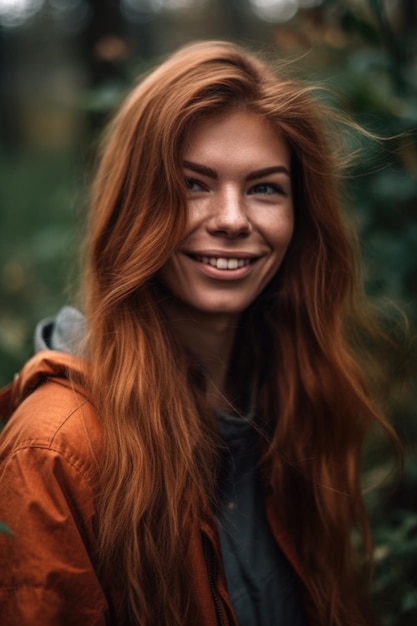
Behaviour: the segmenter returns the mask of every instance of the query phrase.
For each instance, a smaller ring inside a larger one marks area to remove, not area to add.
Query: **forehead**
[[[288,146],[284,138],[272,125],[268,120],[253,112],[245,110],[240,110],[207,117],[196,123],[187,136],[183,151],[183,159],[210,164],[213,160],[225,166],[235,164],[247,165],[251,167],[255,162],[257,167],[268,167],[272,165],[282,164],[289,167],[290,157]]]

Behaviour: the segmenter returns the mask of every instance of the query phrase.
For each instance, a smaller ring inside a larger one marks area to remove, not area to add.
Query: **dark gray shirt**
[[[303,626],[307,624],[301,602],[301,585],[297,576],[292,567],[274,540],[267,522],[256,467],[258,457],[257,434],[250,422],[238,417],[218,415],[220,433],[228,448],[224,451],[220,482],[221,509],[218,515],[218,523],[225,571],[229,594],[240,626]]]

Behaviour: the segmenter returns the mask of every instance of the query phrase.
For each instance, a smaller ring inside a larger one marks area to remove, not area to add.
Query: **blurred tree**
[[[362,246],[366,261],[367,291],[378,297],[393,298],[407,313],[410,326],[408,347],[403,344],[399,355],[381,355],[391,372],[392,402],[390,413],[406,446],[406,463],[404,475],[399,486],[369,493],[368,499],[373,522],[377,564],[374,595],[384,626],[411,626],[417,623],[417,426],[416,414],[417,396],[416,390],[417,368],[415,348],[417,321],[417,95],[416,53],[417,5],[412,1],[390,3],[379,0],[352,2],[330,0],[321,7],[324,30],[331,28],[333,35],[339,30],[342,36],[334,38],[342,46],[321,71],[326,80],[344,94],[358,121],[371,130],[389,139],[382,142],[364,141],[361,147],[361,157],[353,171],[349,186],[351,203],[359,220]],[[389,471],[378,451],[368,456],[367,465],[374,485]],[[388,313],[385,325],[394,338],[398,338],[399,323]]]
[[[254,34],[254,27],[256,23],[253,18],[248,0],[242,0],[239,2],[236,0],[215,0],[214,4],[218,12],[219,24],[223,26],[224,33],[223,37],[235,40],[250,39]]]
[[[11,157],[17,152],[22,140],[20,124],[21,120],[18,114],[18,100],[16,90],[15,64],[16,60],[15,49],[17,43],[15,35],[0,28],[0,148]]]
[[[89,8],[89,17],[86,28],[80,33],[81,44],[81,63],[83,67],[90,96],[93,100],[92,106],[87,107],[87,112],[90,130],[95,133],[103,127],[109,107],[114,104],[114,91],[118,92],[126,83],[126,74],[124,65],[129,55],[129,47],[126,32],[126,24],[121,13],[119,0],[87,0]]]

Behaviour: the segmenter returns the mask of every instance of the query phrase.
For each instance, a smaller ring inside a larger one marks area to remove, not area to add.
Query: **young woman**
[[[372,559],[369,526],[360,490],[360,454],[366,433],[378,424],[394,442],[396,437],[372,400],[354,338],[373,329],[362,303],[350,236],[341,218],[335,150],[329,139],[329,113],[311,97],[311,89],[278,76],[256,57],[227,42],[194,43],[176,53],[133,89],[113,121],[104,140],[92,196],[88,234],[82,314],[70,307],[37,329],[38,351],[2,397],[2,415],[10,418],[0,440],[0,518],[14,533],[0,536],[0,610],[3,625],[112,625],[369,626],[377,623],[368,600],[363,566]]]

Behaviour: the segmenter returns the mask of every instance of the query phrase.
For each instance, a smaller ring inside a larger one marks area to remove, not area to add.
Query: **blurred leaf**
[[[13,533],[9,527],[7,525],[0,521],[0,533],[8,534],[9,535],[13,535]]]
[[[407,612],[417,608],[417,591],[415,590],[407,593],[403,595],[401,602],[401,607],[404,612]]]

